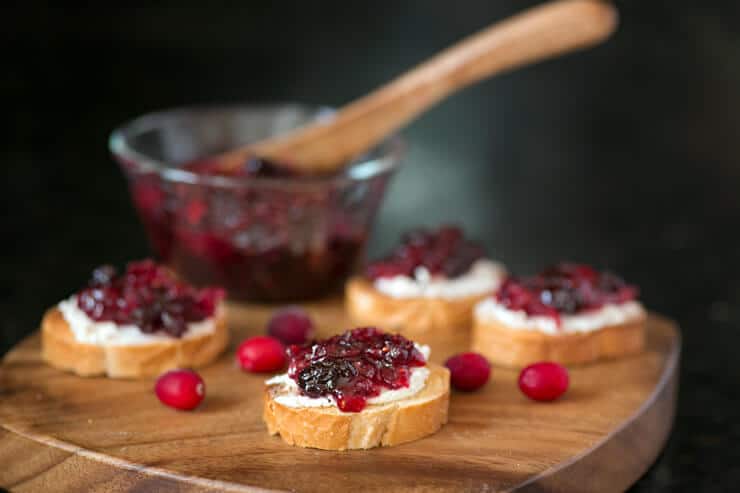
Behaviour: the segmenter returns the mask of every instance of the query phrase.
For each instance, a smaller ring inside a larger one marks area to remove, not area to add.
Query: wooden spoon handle
[[[294,167],[307,172],[325,172],[336,169],[375,145],[388,135],[402,127],[416,116],[452,93],[477,81],[514,68],[598,43],[608,37],[616,27],[617,13],[610,4],[595,0],[558,0],[529,10],[491,26],[461,41],[382,87],[342,108],[331,121],[306,126],[283,136],[279,136],[229,153],[223,157],[235,165],[240,165],[249,153],[290,163]]]

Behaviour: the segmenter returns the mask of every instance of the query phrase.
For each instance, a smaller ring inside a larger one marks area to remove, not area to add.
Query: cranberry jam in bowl
[[[404,147],[398,138],[390,138],[334,175],[300,175],[283,164],[253,157],[236,169],[222,169],[211,157],[225,151],[283,133],[319,118],[331,118],[331,110],[295,105],[250,106],[233,105],[185,108],[145,115],[115,130],[110,137],[110,149],[126,175],[133,202],[156,254],[186,280],[197,285],[223,285],[232,299],[265,302],[298,301],[321,297],[340,288],[346,279],[361,263],[367,237],[389,180],[400,163]]]

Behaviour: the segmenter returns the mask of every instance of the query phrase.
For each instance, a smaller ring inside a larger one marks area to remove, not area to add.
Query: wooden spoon
[[[243,165],[248,156],[257,156],[287,164],[304,173],[325,173],[337,170],[438,102],[455,92],[479,80],[521,66],[599,43],[613,32],[617,23],[617,12],[610,4],[595,0],[559,0],[533,8],[489,27],[455,44],[387,84],[343,107],[328,121],[312,123],[285,134],[236,149],[217,156],[225,170],[234,169]]]

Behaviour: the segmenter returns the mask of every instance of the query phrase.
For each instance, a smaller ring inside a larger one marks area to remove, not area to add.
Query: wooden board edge
[[[680,331],[674,323],[660,317],[661,322],[668,324],[674,333],[674,342],[659,381],[649,399],[627,420],[619,427],[592,447],[570,461],[545,471],[513,489],[516,493],[530,493],[549,492],[556,493],[625,491],[643,475],[655,461],[664,447],[674,423],[679,383],[679,369],[682,341]]]
[[[243,493],[272,493],[276,491],[221,481],[177,474],[154,467],[141,465],[95,452],[49,437],[26,436],[23,432],[3,424],[0,428],[0,470],[0,487],[14,491],[81,491],[114,493],[134,491],[176,491],[186,493],[234,492]]]

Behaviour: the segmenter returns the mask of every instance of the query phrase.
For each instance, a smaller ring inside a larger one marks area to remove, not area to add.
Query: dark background
[[[641,286],[646,305],[680,320],[684,334],[681,393],[675,430],[664,453],[633,491],[735,491],[740,481],[740,404],[737,396],[740,313],[740,199],[740,3],[697,6],[685,1],[659,2],[620,1],[621,30],[606,45],[484,82],[445,102],[404,131],[411,150],[380,215],[370,251],[378,253],[392,244],[401,230],[418,223],[461,222],[516,272],[529,272],[543,264],[565,258],[609,266]],[[92,267],[103,262],[119,263],[149,254],[145,239],[126,195],[124,179],[108,155],[106,140],[113,127],[139,114],[173,106],[204,102],[289,100],[339,105],[371,89],[465,35],[536,2],[528,1],[401,1],[345,2],[244,2],[232,9],[156,5],[145,9],[98,7],[88,8],[6,7],[0,17],[2,49],[0,95],[6,127],[0,151],[2,230],[0,270],[0,354],[36,327],[43,310],[83,283]]]

